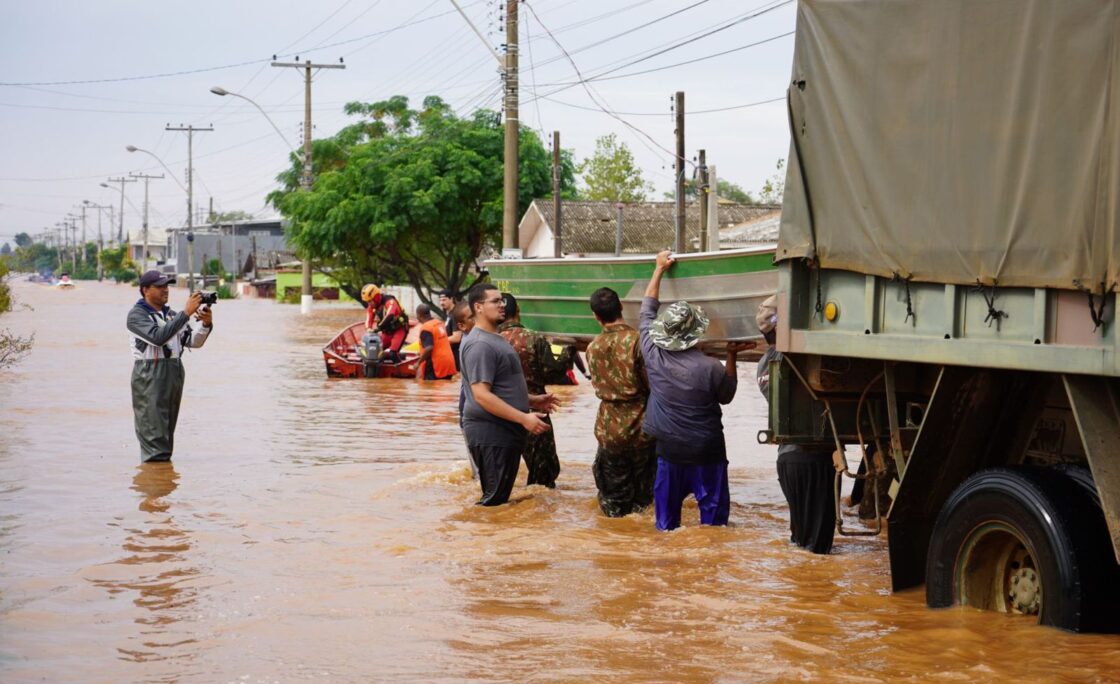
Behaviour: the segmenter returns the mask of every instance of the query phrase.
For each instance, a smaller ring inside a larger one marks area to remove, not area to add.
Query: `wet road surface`
[[[741,366],[739,394],[726,412],[732,499],[730,526],[699,529],[695,504],[688,501],[681,530],[657,534],[650,513],[611,520],[599,515],[591,471],[595,399],[589,385],[557,389],[566,406],[554,419],[563,469],[556,490],[517,485],[511,506],[479,510],[456,420],[457,383],[326,379],[319,348],[339,329],[361,316],[356,307],[323,306],[304,318],[296,308],[253,299],[218,303],[213,334],[205,348],[186,355],[186,388],[173,463],[139,465],[129,398],[130,355],[124,321],[136,289],[86,282],[70,293],[16,281],[15,294],[26,308],[0,318],[0,326],[36,336],[35,352],[18,367],[0,373],[0,682],[579,681],[610,678],[616,681],[1117,681],[1117,637],[1067,635],[1017,619],[965,609],[926,610],[922,591],[890,594],[885,538],[838,539],[833,556],[816,557],[789,546],[786,510],[774,472],[774,449],[754,443],[767,409],[754,384],[753,363]],[[171,303],[181,307],[185,291],[173,289]]]

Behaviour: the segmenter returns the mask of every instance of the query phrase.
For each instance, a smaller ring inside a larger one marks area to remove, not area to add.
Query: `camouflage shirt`
[[[544,335],[526,328],[519,322],[507,322],[498,327],[499,334],[509,342],[520,358],[525,379],[530,394],[545,394],[545,386],[549,384],[561,384],[565,382],[570,363],[567,354],[561,354],[559,358],[553,354],[550,342]]]
[[[653,440],[641,431],[649,390],[643,358],[639,346],[639,331],[624,323],[620,322],[606,325],[603,331],[589,345],[586,353],[589,372],[598,397],[601,401],[595,425],[595,435],[600,445],[609,448],[630,449],[648,446]]]

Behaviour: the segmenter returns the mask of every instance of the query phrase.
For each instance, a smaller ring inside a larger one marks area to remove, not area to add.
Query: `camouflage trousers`
[[[523,452],[523,456],[528,472],[527,485],[539,484],[551,488],[555,488],[555,483],[560,471],[560,465],[556,449],[555,435],[551,428],[552,424],[551,419],[547,417],[543,420],[550,425],[550,429],[542,434],[538,435],[529,435]]]
[[[633,512],[638,512],[649,506],[653,500],[653,489],[657,466],[655,448],[652,444],[644,448],[628,449],[612,449],[599,446],[592,468],[598,492],[598,499],[601,510],[609,517],[621,517]]]

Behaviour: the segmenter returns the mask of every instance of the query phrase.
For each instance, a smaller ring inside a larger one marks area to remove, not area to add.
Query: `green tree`
[[[785,174],[785,159],[779,159],[776,164],[776,172],[764,182],[762,187],[759,191],[759,201],[763,204],[781,204],[784,192]]]
[[[30,246],[33,242],[33,240],[29,234],[25,232],[21,232],[16,235],[14,239],[17,247],[26,247]]]
[[[743,204],[755,204],[756,200],[750,193],[735,183],[719,178],[717,182],[717,194],[720,199]],[[685,195],[686,201],[693,201],[696,197],[696,189],[698,184],[696,179],[689,179],[685,185]],[[675,200],[675,192],[663,192],[663,197],[668,200]]]
[[[12,253],[12,248],[8,242],[4,242],[4,243],[0,248],[0,256],[10,256]]]
[[[126,245],[116,248],[106,248],[101,251],[101,261],[104,273],[107,277],[111,277],[120,282],[134,282],[139,276],[136,264],[128,258]]]
[[[0,370],[17,362],[31,350],[34,335],[24,338],[17,335],[6,329],[0,329]],[[7,280],[9,271],[8,258],[0,259],[0,315],[9,312],[13,306],[13,301]]]
[[[333,140],[313,142],[313,149],[324,151],[322,159],[313,155],[317,180],[311,192],[297,190],[299,176],[298,159],[278,178],[285,187],[268,198],[289,220],[289,235],[298,248],[328,271],[350,295],[356,296],[365,282],[412,285],[424,301],[432,302],[432,292],[443,287],[461,293],[473,283],[471,273],[484,249],[500,246],[502,211],[503,161],[503,130],[495,113],[483,110],[461,119],[438,97],[426,97],[420,110],[409,109],[407,98],[398,96],[381,102],[347,104],[347,113],[365,118],[339,132]],[[534,197],[544,196],[551,188],[551,163],[548,153],[532,130],[521,130],[519,208],[523,212]],[[575,177],[569,160],[567,178]]]
[[[624,142],[619,142],[615,133],[597,139],[594,154],[582,162],[579,168],[587,191],[581,194],[588,199],[599,201],[632,202],[644,201],[647,193],[652,191],[652,186],[642,176],[641,171],[637,168],[631,151]]]
[[[208,223],[219,223],[252,219],[253,215],[247,212],[239,210],[225,212],[214,212],[209,214],[208,219]]]
[[[32,242],[25,246],[21,246],[16,249],[8,260],[9,267],[13,270],[19,272],[47,273],[53,271],[59,267],[59,257],[58,250],[50,247],[43,243],[36,243]]]

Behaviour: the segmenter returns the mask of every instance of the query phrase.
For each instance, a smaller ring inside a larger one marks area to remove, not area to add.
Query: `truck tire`
[[[964,605],[999,612],[1037,616],[1038,623],[1072,631],[1115,631],[1117,627],[1117,581],[1120,576],[1099,505],[1086,489],[1082,479],[1057,469],[1019,467],[987,469],[971,476],[952,493],[941,510],[931,536],[926,571],[926,594],[929,607]]]

